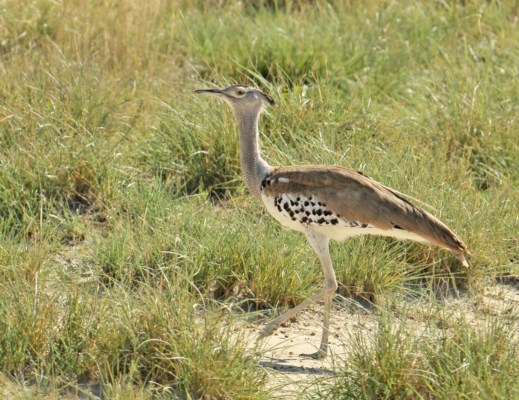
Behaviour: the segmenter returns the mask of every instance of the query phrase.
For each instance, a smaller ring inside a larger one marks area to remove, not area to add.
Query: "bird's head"
[[[195,93],[209,95],[217,97],[226,101],[236,113],[247,112],[259,112],[261,109],[264,102],[272,106],[275,104],[272,98],[255,88],[238,85],[234,85],[223,89],[206,89],[196,90]]]

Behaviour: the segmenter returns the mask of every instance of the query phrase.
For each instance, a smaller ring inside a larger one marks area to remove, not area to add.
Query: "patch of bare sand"
[[[305,391],[310,391],[316,382],[327,379],[333,379],[336,364],[345,361],[346,346],[349,335],[359,331],[372,332],[376,325],[376,316],[371,312],[359,308],[335,303],[332,312],[333,317],[330,325],[329,354],[325,359],[317,360],[304,355],[316,352],[320,344],[322,329],[322,308],[317,305],[300,313],[293,321],[280,328],[271,335],[260,342],[259,347],[255,347],[257,338],[264,326],[250,324],[245,328],[250,339],[250,347],[261,351],[262,356],[258,364],[264,368],[269,377],[269,387],[273,389],[275,394],[284,399],[296,399]]]

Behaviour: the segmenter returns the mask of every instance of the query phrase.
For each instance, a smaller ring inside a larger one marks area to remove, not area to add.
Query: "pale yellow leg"
[[[319,257],[323,269],[324,277],[324,287],[317,293],[275,319],[263,330],[258,339],[260,339],[270,335],[286,321],[301,311],[324,298],[325,305],[324,310],[322,340],[319,349],[316,353],[304,355],[314,358],[323,358],[327,355],[328,347],[329,327],[332,302],[334,294],[338,287],[329,252],[329,240],[324,236],[311,231],[307,231],[306,235],[310,244]]]

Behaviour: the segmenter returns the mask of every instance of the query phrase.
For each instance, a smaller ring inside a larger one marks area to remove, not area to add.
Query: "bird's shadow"
[[[267,369],[271,369],[280,372],[285,373],[302,374],[313,375],[330,376],[334,376],[335,372],[331,369],[323,367],[308,367],[300,365],[296,365],[290,360],[285,359],[281,358],[272,358],[268,360],[262,360],[258,362],[258,366]]]

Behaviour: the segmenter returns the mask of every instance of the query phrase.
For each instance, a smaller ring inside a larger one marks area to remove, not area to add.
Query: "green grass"
[[[325,163],[355,168],[392,187],[428,203],[425,207],[449,225],[469,245],[472,268],[465,272],[446,251],[380,238],[362,238],[331,247],[342,294],[371,299],[433,293],[448,303],[444,288],[463,288],[467,296],[475,296],[486,287],[519,275],[519,133],[519,53],[518,6],[512,1],[423,2],[407,1],[336,2],[246,1],[242,2],[162,1],[25,1],[0,4],[0,331],[0,390],[19,398],[75,398],[77,390],[112,398],[270,398],[271,392],[243,333],[237,332],[228,308],[265,309],[290,307],[309,296],[321,283],[320,265],[302,236],[282,229],[245,190],[241,180],[234,117],[224,105],[192,95],[195,88],[242,83],[259,86],[273,96],[278,104],[261,118],[263,154],[274,165]],[[346,366],[337,365],[338,380],[321,391],[367,398],[421,397],[426,398],[510,398],[517,386],[517,335],[506,332],[505,317],[474,327],[461,319],[453,320],[449,335],[437,336],[433,326],[425,325],[425,334],[410,337],[390,320],[382,321],[373,345],[364,346],[364,336],[355,338],[346,364],[358,367],[354,373]]]

